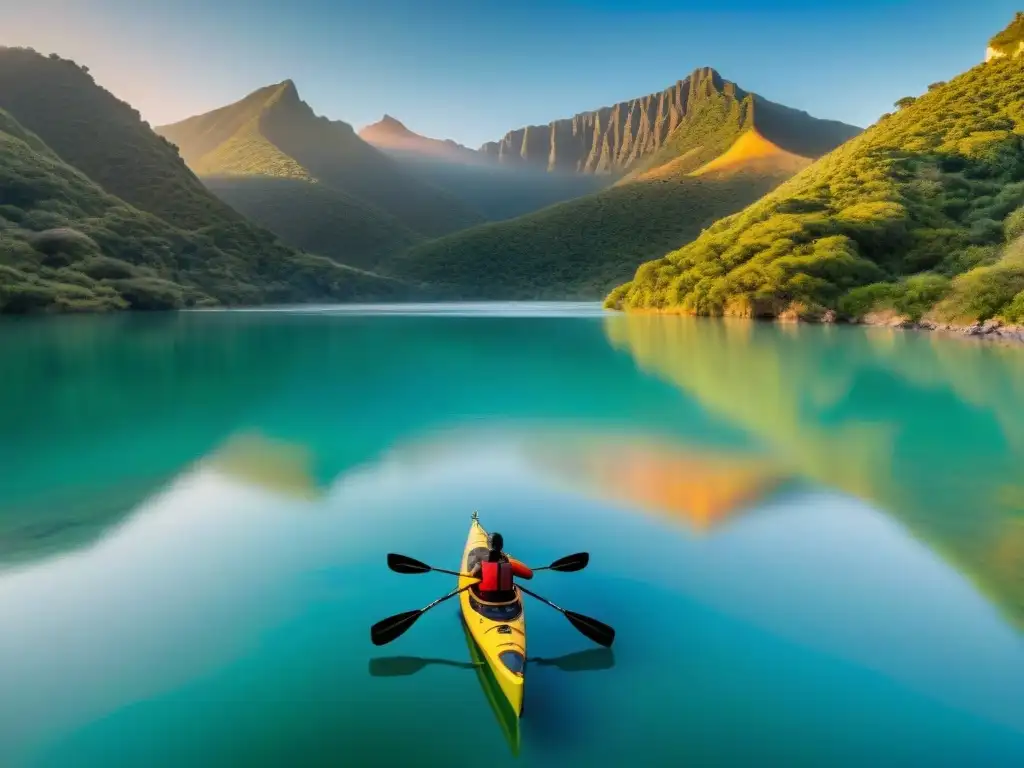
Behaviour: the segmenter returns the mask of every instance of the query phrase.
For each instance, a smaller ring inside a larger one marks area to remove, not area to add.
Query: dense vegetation
[[[679,104],[671,108],[663,99],[658,109],[672,116],[676,127],[647,154],[638,156],[632,173],[611,188],[508,221],[477,227],[415,246],[381,264],[382,271],[445,287],[463,298],[514,299],[553,298],[597,299],[631,275],[640,263],[691,240],[713,222],[753,202],[811,161],[765,139],[759,132],[769,131],[790,147],[809,152],[833,147],[858,129],[829,121],[823,121],[745,93],[710,70],[697,72],[670,94]],[[773,152],[748,163],[741,153],[729,170],[696,177],[711,161],[724,158],[752,134]]]
[[[1017,51],[1024,42],[1024,12],[1017,12],[1013,21],[1003,30],[992,38],[988,45],[995,50],[1007,54],[1011,54]]]
[[[387,156],[358,137],[349,124],[317,116],[301,98],[290,80],[257,91],[226,107],[156,130],[179,147],[186,162],[201,177],[286,178],[307,183],[318,183],[360,201],[363,210],[352,210],[351,217],[364,219],[362,223],[348,224],[337,205],[332,220],[339,225],[334,238],[342,241],[352,229],[366,228],[365,208],[371,208],[399,221],[403,227],[425,236],[437,236],[482,222],[483,218],[447,193],[405,173]],[[313,213],[291,194],[299,188],[292,184],[263,188],[263,192],[277,188],[283,195],[278,203],[293,219],[288,228],[292,232],[313,224]],[[256,220],[274,229],[270,221]]]
[[[616,288],[606,300],[610,307],[657,309],[707,315],[824,317],[829,310],[853,319],[872,311],[895,311],[917,318],[930,310],[933,317],[959,323],[998,317],[1016,321],[1024,318],[1024,248],[1018,238],[1024,200],[1024,70],[1018,60],[1004,58],[978,66],[950,82],[936,86],[820,160],[749,208],[715,224],[693,243],[639,268],[632,281]]]
[[[643,260],[696,237],[704,226],[756,199],[783,179],[767,174],[740,174],[724,179],[684,177],[622,185],[578,199],[564,202],[516,219],[488,224],[415,246],[381,264],[382,272],[448,288],[453,295],[463,298],[522,299],[598,298],[630,275]]]
[[[0,48],[0,105],[28,130],[36,134],[67,163],[81,171],[105,190],[137,208],[154,214],[180,227],[191,228],[242,221],[238,214],[206,191],[194,174],[190,172],[173,147],[152,131],[133,108],[96,84],[86,68],[53,55],[45,57],[29,49]]]
[[[176,227],[154,215],[135,208],[108,193],[66,162],[4,111],[0,110],[0,287],[0,313],[25,313],[41,311],[100,311],[118,309],[159,309],[221,304],[250,304],[364,297],[402,297],[406,292],[402,284],[342,268],[327,259],[294,251],[276,242],[271,235],[242,221],[227,221],[190,231]]]
[[[407,248],[422,239],[391,216],[371,208],[341,191],[319,184],[284,178],[230,176],[205,178],[204,182],[211,191],[247,217],[266,227],[292,246],[335,259],[349,265],[372,270],[385,255]]]

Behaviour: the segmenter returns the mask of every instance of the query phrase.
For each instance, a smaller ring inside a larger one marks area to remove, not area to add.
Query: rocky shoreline
[[[1024,343],[1024,325],[1006,324],[999,320],[993,319],[968,325],[962,325],[943,323],[925,319],[916,322],[902,316],[878,313],[866,316],[858,322],[862,324],[915,330],[939,332],[982,340],[1012,343]]]
[[[767,321],[783,324],[796,323],[819,324],[839,324],[860,325],[942,333],[949,335],[977,340],[1015,344],[1024,344],[1024,325],[1008,324],[996,319],[965,325],[939,322],[926,319],[915,321],[893,312],[877,312],[852,320],[839,319],[835,311],[829,310],[820,315],[801,312],[791,308]],[[676,309],[630,309],[617,309],[613,311],[636,314],[693,315]],[[758,318],[747,318],[757,323]]]

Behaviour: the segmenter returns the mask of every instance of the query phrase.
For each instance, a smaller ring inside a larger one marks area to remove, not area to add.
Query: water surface
[[[610,316],[590,305],[462,305],[291,309],[16,321],[1,323],[0,481],[0,765],[451,764],[486,754],[494,765],[632,764],[1021,765],[1024,755],[1024,352],[917,334],[852,328],[794,328],[671,318]],[[558,603],[612,623],[619,632],[613,651],[596,650],[556,612],[528,603],[530,666],[519,748],[513,751],[475,673],[453,602],[434,609],[391,646],[372,647],[367,627],[387,615],[423,605],[450,589],[448,576],[398,576],[384,567],[384,552],[401,551],[448,568],[457,566],[472,510],[521,558],[538,566],[570,551],[590,550],[592,565],[581,574],[538,574],[533,588]]]

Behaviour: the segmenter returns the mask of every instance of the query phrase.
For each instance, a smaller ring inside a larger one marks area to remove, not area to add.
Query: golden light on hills
[[[810,164],[811,160],[783,149],[766,138],[755,128],[751,128],[740,136],[725,153],[697,169],[691,175],[698,176],[714,173],[721,174],[733,173],[743,170],[758,170],[795,173]]]

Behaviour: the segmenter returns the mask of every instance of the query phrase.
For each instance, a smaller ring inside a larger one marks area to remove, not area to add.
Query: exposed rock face
[[[999,50],[990,46],[986,50],[986,54],[985,61],[987,62],[995,58],[1005,57],[1009,54],[1004,50]],[[1020,42],[1014,51],[1012,51],[1014,56],[1018,56],[1024,53],[1024,42]]]
[[[1013,19],[1005,28],[990,39],[986,52],[986,62],[990,61],[995,58],[1000,58],[1010,56],[1018,56],[1024,53],[1024,12],[1018,11]]]
[[[676,130],[712,101],[742,104],[753,125],[757,125],[770,140],[776,141],[775,133],[782,134],[781,146],[803,156],[815,157],[831,149],[859,132],[859,128],[834,121],[821,120],[746,92],[711,68],[698,68],[689,76],[662,91],[543,125],[530,126],[509,132],[501,141],[484,144],[479,151],[503,164],[529,166],[547,170],[599,174],[624,174],[640,166],[663,148]],[[786,137],[801,136],[795,147],[787,146]],[[686,130],[707,130],[708,126],[691,125]]]
[[[627,170],[640,159],[658,150],[698,99],[725,87],[726,83],[716,71],[710,68],[701,68],[663,91],[542,125],[529,126],[507,133],[501,141],[484,144],[480,151],[502,163],[530,165],[547,169],[591,173],[608,173]]]

